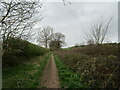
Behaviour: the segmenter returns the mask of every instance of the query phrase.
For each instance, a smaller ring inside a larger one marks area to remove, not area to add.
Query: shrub
[[[90,86],[91,87],[96,88],[94,87],[105,88],[111,88],[109,87],[115,88],[119,88],[120,86],[120,72],[119,74],[120,66],[120,60],[118,56],[118,44],[114,44],[116,45],[111,45],[93,46],[88,46],[77,48],[73,48],[55,52],[55,53],[66,65],[70,67],[70,69],[74,71],[75,72],[79,73],[82,78],[83,78],[83,82],[81,83],[84,83]]]
[[[86,46],[77,48],[72,48],[64,52],[69,52],[82,53],[88,55],[94,56],[103,55],[111,55],[120,56],[119,52],[120,48],[119,50],[120,45],[118,44],[106,44],[102,45],[96,45],[88,46],[90,45]]]

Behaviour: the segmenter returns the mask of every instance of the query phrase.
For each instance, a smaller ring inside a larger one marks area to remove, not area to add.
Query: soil
[[[54,59],[54,58],[53,54],[50,59],[49,59],[47,64],[43,72],[43,76],[41,78],[41,86],[44,88],[60,88],[59,78],[58,77],[58,73]]]

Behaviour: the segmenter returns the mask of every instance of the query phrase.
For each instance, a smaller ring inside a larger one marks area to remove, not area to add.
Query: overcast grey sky
[[[59,2],[46,2],[43,7],[44,12],[43,13],[44,18],[36,25],[36,27],[49,26],[53,27],[54,28],[54,32],[59,32],[63,33],[66,37],[66,43],[65,47],[73,46],[77,43],[80,43],[85,42],[85,32],[88,32],[89,30],[88,28],[90,23],[91,23],[97,20],[98,18],[103,17],[107,20],[111,17],[113,17],[113,19],[110,27],[109,28],[108,36],[106,40],[107,41],[117,42],[118,40],[118,6],[117,2],[70,2],[73,4],[69,4],[66,6],[64,6],[63,3]]]

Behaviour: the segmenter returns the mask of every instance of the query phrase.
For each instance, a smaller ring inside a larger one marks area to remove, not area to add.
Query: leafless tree
[[[52,35],[52,39],[49,46],[51,47],[60,48],[65,44],[65,35],[61,33],[57,32],[59,33],[55,33]]]
[[[33,36],[32,30],[34,26],[38,20],[41,20],[41,15],[40,17],[39,15],[40,19],[34,17],[38,11],[38,7],[39,9],[42,5],[43,4],[38,1],[36,1],[30,0],[32,1],[20,0],[14,0],[6,1],[2,0],[0,3],[0,19],[1,17],[0,22],[0,32],[2,36],[3,42],[10,38],[11,37],[16,37],[27,40],[32,34]]]
[[[38,31],[38,35],[37,42],[40,44],[38,45],[42,45],[46,47],[47,49],[48,47],[49,42],[52,38],[53,30],[53,28],[48,26],[47,27],[39,28],[42,29]]]
[[[112,18],[111,18],[107,21],[103,21],[105,20],[101,19],[94,23],[90,25],[90,29],[89,27],[90,32],[86,34],[86,38],[84,39],[86,39],[88,44],[102,44],[105,39],[105,38],[107,34],[107,32],[109,28],[110,24],[112,20]]]

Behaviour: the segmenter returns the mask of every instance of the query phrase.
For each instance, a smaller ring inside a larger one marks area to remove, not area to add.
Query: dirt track
[[[41,83],[42,87],[47,88],[59,88],[60,86],[58,75],[56,66],[53,55],[52,55],[47,64],[44,71],[43,72],[43,76],[41,78]]]

